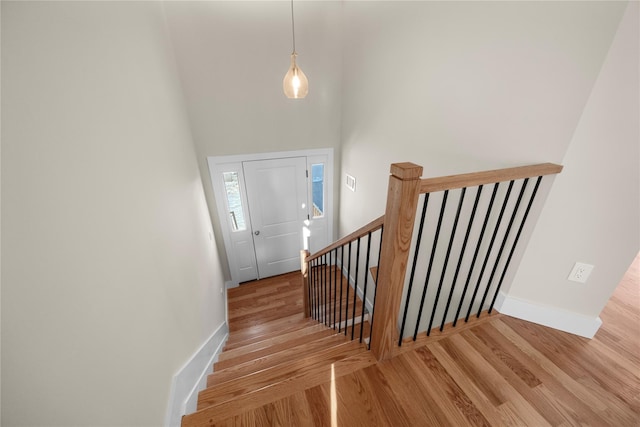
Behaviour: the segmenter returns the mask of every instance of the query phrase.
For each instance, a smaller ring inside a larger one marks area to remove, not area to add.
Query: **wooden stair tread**
[[[280,288],[284,286],[297,286],[302,287],[302,282],[300,272],[298,271],[255,281],[244,283],[228,290],[229,300],[247,295],[251,295],[262,292],[268,291],[275,288]]]
[[[350,342],[342,335],[336,335],[331,336],[314,341],[300,346],[288,348],[276,353],[269,354],[262,357],[215,371],[207,377],[207,388],[223,382],[257,371],[273,366],[313,354],[327,348],[347,342]]]
[[[363,326],[364,329],[362,334],[364,339],[362,340],[370,338],[370,332],[371,326],[368,320],[363,323],[357,323],[355,326],[355,330],[353,334],[355,340],[359,340],[360,335],[360,331]],[[352,327],[348,325],[347,330],[346,338],[351,340],[351,335]],[[344,328],[342,331],[344,334]]]
[[[207,377],[207,388],[198,394],[198,412],[183,417],[183,425],[211,425],[228,418],[230,414],[258,407],[289,395],[326,382],[331,378],[332,366],[336,377],[342,376],[375,363],[375,358],[359,340],[362,329],[363,340],[368,339],[370,329],[369,316],[362,301],[339,270],[328,268],[327,272],[337,279],[322,294],[332,297],[335,293],[338,301],[326,303],[326,310],[333,317],[334,304],[337,311],[342,303],[341,332],[324,324],[323,319],[315,320],[304,315],[302,306],[303,296],[302,280],[299,273],[288,274],[264,281],[246,284],[228,291],[229,327],[230,335],[214,367],[214,372]],[[347,320],[351,321],[355,307],[355,325],[347,325],[345,334],[345,312],[348,304]],[[324,313],[325,304],[318,308]]]
[[[272,330],[268,329],[264,329],[256,334],[243,334],[243,336],[239,336],[239,333],[246,331],[235,332],[230,335],[224,347],[224,351],[229,350],[256,342],[261,341],[278,336],[284,333],[287,333],[306,328],[310,326],[314,326],[318,324],[316,320],[309,318],[303,320],[284,327],[276,328]]]
[[[336,301],[336,317],[340,317],[344,320],[345,316],[345,312],[347,312],[348,318],[351,318],[353,314],[353,299],[348,300],[348,306],[346,305],[346,301],[342,300],[342,308],[340,305],[340,300]],[[327,316],[333,317],[334,302],[329,303],[320,305],[316,308],[312,306],[312,314],[317,310],[321,316],[324,316],[326,307]],[[361,315],[364,306],[359,297],[356,301],[356,315]]]
[[[260,371],[254,372],[205,389],[198,394],[198,409],[219,404],[255,390],[280,382],[287,380],[292,377],[300,377],[315,369],[321,369],[344,358],[356,355],[363,351],[367,351],[359,342],[344,342],[311,355],[267,368]]]
[[[253,313],[244,314],[240,317],[230,318],[229,325],[229,330],[232,332],[253,327],[259,326],[272,321],[279,321],[283,315],[293,315],[303,314],[304,309],[302,295],[294,302],[287,304],[276,305],[271,307],[267,310],[262,310],[260,313],[260,317],[256,317]]]
[[[228,300],[230,304],[237,304],[249,300],[265,296],[274,295],[291,290],[298,289],[302,290],[302,283],[299,279],[298,281],[288,281],[269,286],[262,283],[255,282],[255,284],[244,284],[237,287],[228,289]]]
[[[322,331],[326,330],[326,326],[319,324],[314,324],[304,328],[282,333],[276,336],[250,343],[231,349],[226,349],[219,355],[219,361],[224,360],[272,346],[293,340],[300,337]]]
[[[267,321],[257,325],[252,325],[245,328],[232,328],[232,322],[230,322],[230,333],[229,342],[234,342],[243,340],[258,335],[278,330],[282,330],[292,326],[296,326],[305,321],[306,318],[301,308],[299,313],[286,316],[276,320]]]
[[[292,289],[290,290],[285,290],[275,295],[269,294],[252,297],[250,305],[243,301],[233,301],[228,304],[229,316],[230,321],[243,318],[265,310],[271,308],[276,308],[276,309],[302,301],[302,291],[299,289]]]
[[[286,380],[257,389],[236,398],[217,405],[208,407],[183,417],[182,422],[183,427],[213,426],[216,422],[227,419],[230,415],[253,409],[303,390],[328,382],[327,379],[333,377],[338,378],[377,363],[372,353],[364,350],[357,354],[337,361],[330,365],[323,365],[311,370],[306,370],[298,375],[288,377]]]
[[[221,354],[218,362],[214,364],[214,369],[221,369],[261,357],[288,348],[292,346],[296,346],[317,340],[324,337],[330,336],[336,333],[331,329],[326,328],[326,329],[299,337],[288,341],[235,356],[228,358],[223,358],[224,353]]]

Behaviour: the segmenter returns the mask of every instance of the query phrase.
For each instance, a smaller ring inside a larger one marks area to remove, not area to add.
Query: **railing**
[[[413,259],[404,299],[398,345],[402,345],[403,339],[411,336],[414,341],[420,331],[430,335],[433,327],[443,331],[446,323],[454,327],[462,317],[466,323],[472,314],[478,317],[485,311],[491,313],[514,256],[544,175],[558,173],[562,167],[552,164],[540,165],[421,180],[422,205],[420,219],[417,225],[416,242],[413,248]]]
[[[360,324],[359,333],[362,342],[364,320],[370,314],[370,348],[379,360],[391,357],[393,350],[405,340],[415,340],[421,331],[429,335],[434,327],[443,330],[447,323],[454,327],[462,316],[467,323],[472,313],[479,317],[483,311],[492,311],[500,290],[513,267],[512,262],[544,176],[559,173],[563,166],[544,164],[421,180],[422,167],[409,163],[391,164],[385,215],[314,255],[303,253],[302,269],[305,280],[305,309],[310,316],[347,334],[349,326],[354,340],[356,324]],[[363,306],[358,319],[355,311],[358,291],[362,296]],[[366,240],[366,257],[360,257],[361,245]],[[377,266],[374,278],[369,279],[372,266]],[[378,251],[371,252],[372,242],[378,246]],[[410,251],[413,255],[410,269],[408,265]],[[373,329],[373,314],[377,326]],[[351,304],[351,311],[343,305]],[[423,203],[418,213],[419,200]]]
[[[377,269],[372,270],[372,266],[378,264],[379,260],[384,218],[381,217],[311,256],[307,251],[302,251],[302,269],[305,286],[305,312],[309,316],[347,336],[352,340],[357,339],[361,342],[368,340],[372,330],[377,274]]]

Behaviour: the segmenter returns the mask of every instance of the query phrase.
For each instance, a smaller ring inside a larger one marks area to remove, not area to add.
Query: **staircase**
[[[504,280],[543,176],[559,173],[563,167],[552,164],[543,164],[421,180],[422,167],[409,163],[391,164],[386,210],[384,215],[314,254],[302,250],[300,271],[240,286],[228,292],[229,338],[207,382],[207,388],[199,393],[197,411],[183,417],[182,426],[236,425],[240,416],[240,425],[277,425],[271,421],[246,423],[241,418],[254,409],[270,407],[268,411],[291,415],[297,404],[286,409],[281,402],[300,393],[314,395],[310,389],[336,383],[336,378],[349,379],[341,392],[348,396],[342,412],[348,415],[353,409],[347,402],[354,396],[360,396],[363,385],[358,376],[376,379],[361,372],[384,368],[384,362],[451,334],[460,319],[459,331],[488,319]],[[375,329],[369,323],[369,315],[358,295],[363,295],[375,321]],[[381,380],[374,388],[385,395],[389,392],[386,380]],[[423,370],[419,369],[399,381],[404,385]],[[473,197],[473,208],[470,201],[464,203],[468,188]],[[447,198],[453,199],[457,209],[447,208]],[[372,413],[369,406],[363,405],[365,418]],[[420,199],[422,203],[420,219],[416,222]],[[384,402],[394,402],[395,398],[386,396]],[[378,420],[374,418],[365,424],[375,424]],[[405,400],[414,399],[410,392]],[[405,290],[405,276],[409,279]],[[445,216],[454,220],[443,221]]]
[[[182,427],[225,425],[227,420],[248,411],[298,392],[326,383],[335,378],[348,374],[376,363],[375,357],[367,350],[366,342],[351,341],[352,328],[355,337],[359,337],[362,325],[364,339],[368,339],[369,323],[348,325],[345,335],[344,324],[327,326],[304,316],[303,309],[303,287],[300,272],[296,272],[244,285],[229,290],[228,297],[230,334],[223,351],[214,365],[214,372],[207,378],[207,388],[199,393],[197,411],[182,418]],[[356,312],[361,313],[363,303],[357,299]]]

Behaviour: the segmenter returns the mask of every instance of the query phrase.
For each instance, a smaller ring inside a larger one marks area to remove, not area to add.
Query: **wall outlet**
[[[568,277],[568,280],[580,283],[586,283],[586,282],[594,267],[595,266],[586,263],[576,262]]]

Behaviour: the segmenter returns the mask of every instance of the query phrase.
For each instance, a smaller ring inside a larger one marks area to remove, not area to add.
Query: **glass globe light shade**
[[[297,65],[295,60],[296,54],[295,51],[291,56],[291,65],[283,80],[283,87],[285,95],[289,98],[297,99],[304,98],[308,93],[308,79],[302,71]]]

